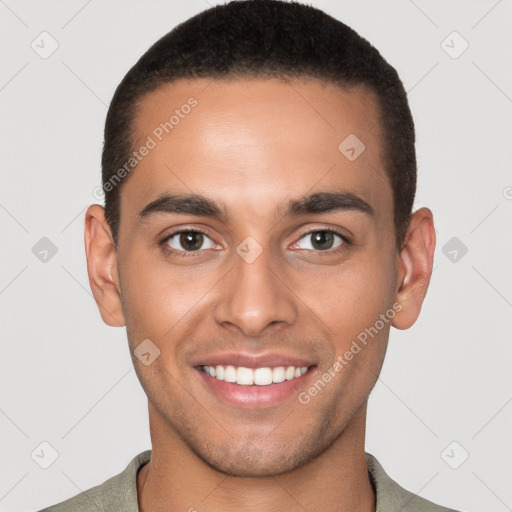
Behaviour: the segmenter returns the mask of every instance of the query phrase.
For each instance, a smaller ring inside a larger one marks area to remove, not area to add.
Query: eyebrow
[[[319,214],[337,211],[360,211],[373,217],[374,211],[370,204],[361,198],[350,192],[317,192],[288,202],[282,212],[282,217],[296,217],[308,214]],[[142,220],[157,214],[187,214],[212,218],[224,222],[228,221],[229,217],[226,210],[223,206],[204,196],[196,194],[164,194],[144,207],[138,216]]]

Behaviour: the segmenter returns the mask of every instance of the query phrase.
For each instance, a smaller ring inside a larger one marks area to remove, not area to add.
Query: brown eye
[[[333,247],[334,239],[334,234],[331,232],[321,231],[317,231],[319,232],[312,233],[312,246],[317,250],[329,249]]]
[[[185,250],[189,250],[191,251],[200,249],[202,245],[203,241],[203,235],[199,233],[193,232],[186,232],[181,234],[180,233],[179,241],[181,245]]]
[[[326,251],[343,245],[346,241],[343,236],[333,231],[327,230],[317,230],[304,234],[297,244],[299,249],[310,249],[318,251]]]
[[[208,236],[203,233],[196,231],[181,231],[171,235],[164,241],[168,246],[177,251],[188,251],[186,252],[198,251],[202,249],[209,249],[213,247],[214,243]]]

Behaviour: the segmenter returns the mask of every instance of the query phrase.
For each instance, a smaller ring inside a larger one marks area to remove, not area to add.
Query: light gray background
[[[1,400],[0,511],[30,511],[61,501],[120,472],[136,453],[150,447],[145,397],[138,383],[129,356],[124,328],[110,328],[103,324],[89,289],[83,245],[83,222],[86,205],[99,201],[92,192],[100,183],[100,155],[105,114],[116,85],[146,48],[179,22],[209,6],[207,1],[28,1],[0,0],[2,61],[0,79],[2,158],[0,201]],[[432,207],[439,232],[434,275],[421,318],[409,332],[393,331],[383,371],[370,399],[367,450],[377,456],[389,474],[408,489],[434,501],[465,511],[510,511],[512,394],[510,382],[512,289],[510,277],[512,188],[511,165],[511,1],[315,1],[311,2],[360,31],[397,68],[405,84],[418,131],[419,189],[416,205]],[[42,237],[48,237],[59,251],[44,264],[31,251]],[[51,40],[41,43],[42,32],[47,30],[60,46],[45,60],[31,48],[32,41],[48,49]],[[45,471],[30,456],[37,447],[41,463],[52,454],[39,443],[50,442],[60,457]],[[456,59],[447,54],[461,50],[463,41],[454,36],[440,44],[455,30],[469,43],[469,48]],[[448,243],[455,236],[469,249],[466,255],[456,254]],[[448,466],[459,465],[466,451],[470,457],[457,469]]]

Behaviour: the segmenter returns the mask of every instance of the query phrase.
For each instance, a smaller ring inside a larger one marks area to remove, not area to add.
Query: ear
[[[117,264],[116,251],[111,231],[105,216],[105,209],[101,206],[96,204],[88,207],[85,218],[84,236],[89,282],[103,321],[110,326],[119,327],[125,324],[122,308]]]
[[[396,300],[403,308],[397,312],[391,324],[398,329],[406,329],[411,327],[418,318],[429,284],[432,272],[435,243],[435,232],[432,212],[427,208],[422,208],[412,214],[406,235],[404,244],[399,255],[399,279]]]

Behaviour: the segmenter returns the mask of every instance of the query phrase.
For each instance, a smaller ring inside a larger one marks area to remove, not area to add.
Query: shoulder
[[[106,511],[113,512],[117,510],[124,512],[138,512],[136,477],[138,471],[151,457],[151,449],[139,454],[133,458],[124,471],[101,484],[85,491],[65,501],[42,510],[39,512],[95,512]]]
[[[384,512],[392,510],[399,510],[402,512],[459,512],[454,510],[438,505],[419,496],[409,491],[402,487],[387,474],[380,463],[373,455],[366,453],[366,460],[370,478],[375,489],[376,495],[376,512]]]

